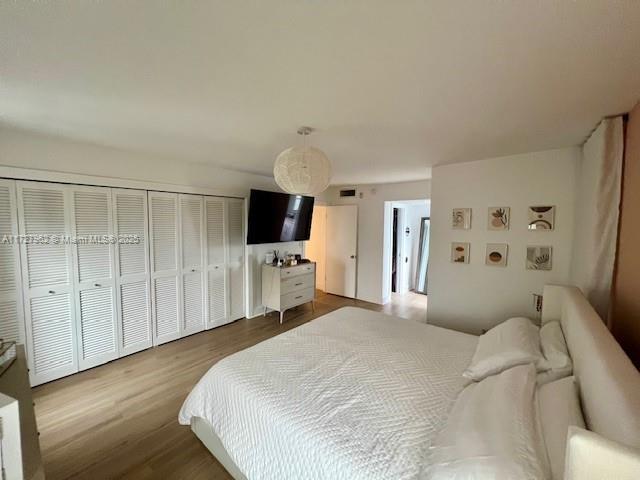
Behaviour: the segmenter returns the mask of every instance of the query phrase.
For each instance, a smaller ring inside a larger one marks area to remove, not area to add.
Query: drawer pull
[[[301,294],[300,296],[296,296],[295,299],[299,299],[303,298],[303,297]]]
[[[101,287],[101,284],[97,283],[94,283],[94,287]]]
[[[55,294],[55,291],[51,290],[49,290],[48,293],[51,294]]]
[[[300,286],[304,284],[301,282],[299,283],[294,284],[294,286]]]

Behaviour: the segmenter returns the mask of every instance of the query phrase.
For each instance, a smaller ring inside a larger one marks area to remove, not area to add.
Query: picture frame
[[[548,271],[552,270],[553,258],[553,247],[551,246],[530,245],[526,247],[526,270]]]
[[[506,267],[508,259],[508,245],[503,243],[488,243],[486,246],[485,264],[489,266],[502,267]]]
[[[470,260],[470,242],[451,242],[451,262],[454,263],[468,264]]]
[[[471,222],[472,208],[454,208],[452,211],[452,229],[458,229],[467,230],[471,228]]]
[[[528,207],[528,229],[531,230],[552,231],[555,227],[555,206],[543,205],[538,206],[532,206]]]
[[[506,207],[488,207],[487,226],[488,230],[498,231],[502,231],[509,230],[510,224],[510,207]]]

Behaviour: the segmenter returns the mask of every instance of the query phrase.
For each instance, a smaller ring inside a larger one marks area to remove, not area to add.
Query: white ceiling
[[[276,154],[297,141],[295,130],[301,124],[318,128],[310,141],[328,154],[334,165],[334,184],[413,180],[431,176],[428,166],[580,144],[602,116],[629,111],[640,95],[640,1],[583,0],[481,1],[442,0],[366,1],[362,0],[180,1],[134,0],[35,2],[20,0],[0,3],[0,121],[6,124],[111,146],[171,156],[269,175]]]

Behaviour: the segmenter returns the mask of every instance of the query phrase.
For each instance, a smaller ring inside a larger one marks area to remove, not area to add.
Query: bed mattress
[[[446,419],[448,411],[466,382],[461,375],[471,361],[478,337],[348,306],[224,359],[213,366],[190,393],[179,414],[179,422],[189,426],[193,417],[200,417],[209,422],[235,464],[249,479],[409,479],[418,477],[432,441]]]

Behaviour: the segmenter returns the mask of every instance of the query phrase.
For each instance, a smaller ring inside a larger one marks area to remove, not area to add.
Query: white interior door
[[[180,338],[182,321],[180,263],[179,252],[178,195],[173,193],[159,192],[148,192],[148,198],[150,213],[151,270],[152,286],[152,313],[154,333],[154,346]]]
[[[226,199],[227,207],[227,233],[228,247],[227,251],[228,255],[227,263],[228,267],[227,283],[229,292],[229,320],[232,321],[245,317],[244,267],[244,252],[245,248],[244,225],[244,200],[240,199]]]
[[[15,181],[0,179],[0,320],[0,338],[6,341],[14,341],[21,344],[25,342],[22,296],[22,289],[19,256],[19,245],[14,239],[18,232],[16,209],[16,202]]]
[[[73,280],[72,255],[70,244],[59,240],[71,232],[70,205],[70,191],[63,185],[19,181],[17,185],[19,230],[30,241],[20,244],[24,305],[26,342],[32,387],[79,371],[78,370],[77,338]]]
[[[102,187],[74,186],[70,188],[71,198],[71,207],[72,233],[76,240],[72,246],[74,265],[75,299],[77,319],[79,366],[80,370],[90,368],[118,358],[118,336],[116,316],[114,261],[114,246],[110,239],[113,233],[111,189]]]
[[[152,346],[152,333],[150,291],[150,271],[147,234],[148,230],[147,191],[124,189],[112,189],[114,225],[114,233],[119,240],[115,247],[116,263],[115,261],[119,348],[120,356],[128,355]]]
[[[205,212],[206,246],[205,253],[206,257],[207,311],[207,328],[212,328],[223,325],[229,322],[227,277],[227,234],[225,209],[227,201],[223,198],[205,197]]]
[[[357,247],[357,206],[353,205],[344,206],[329,206],[326,210],[326,235],[327,239],[325,277],[326,292],[351,298],[356,297]]]
[[[181,274],[182,284],[183,312],[181,330],[182,336],[193,334],[204,330],[205,324],[205,306],[203,272],[204,254],[203,224],[204,218],[203,197],[194,195],[182,194],[179,196],[180,208],[181,256],[182,270]]]

